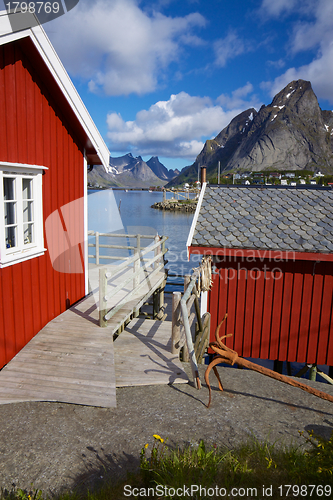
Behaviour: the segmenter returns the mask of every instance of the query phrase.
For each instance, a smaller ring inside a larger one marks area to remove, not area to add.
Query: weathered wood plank
[[[109,363],[113,363],[113,354],[100,353],[97,357],[95,353],[90,355],[86,354],[85,356],[73,353],[68,354],[66,353],[60,353],[49,351],[43,351],[36,349],[29,349],[29,351],[20,352],[20,357],[16,359],[16,363],[21,360],[25,364],[31,361],[32,363],[40,361],[45,364],[45,360],[47,355],[47,364],[51,363],[64,363],[69,366],[72,364],[74,366],[78,366],[82,365],[86,368],[88,363],[98,366],[102,365],[99,369],[103,368],[106,360]]]
[[[114,351],[113,334],[147,298],[150,292],[158,287],[164,279],[164,273],[160,273],[155,279],[142,289],[140,296],[131,298],[109,322],[106,328],[100,328],[98,324],[98,305],[93,294],[84,299],[46,325],[15,357],[0,373],[0,404],[22,401],[56,401],[95,406],[116,407],[116,380],[121,381],[119,386],[177,382],[187,382],[187,376],[181,367],[177,356],[171,355],[171,325],[162,322],[135,320],[116,342],[118,351],[118,367],[114,359]],[[123,298],[125,291],[112,299],[116,302]],[[119,276],[113,286],[120,284],[124,276]],[[129,371],[134,377],[135,383],[128,380]],[[130,365],[126,362],[129,356],[131,360]],[[125,335],[129,335],[127,346]],[[119,377],[115,373],[115,369],[119,372]]]
[[[19,363],[19,362],[15,364],[15,369],[11,369],[11,373],[22,373],[23,372],[30,377],[30,374],[38,376],[42,376],[46,377],[53,376],[55,371],[55,367],[58,366],[56,363],[50,364],[50,367],[47,372],[44,364],[40,362],[30,363]],[[77,380],[78,381],[87,379],[86,371],[86,367],[83,365],[81,365],[78,370],[77,366],[69,366],[64,363],[61,364],[62,370],[62,377],[69,377],[73,380]],[[95,370],[89,370],[89,381],[100,381],[103,385],[103,381],[107,381],[108,384],[110,384],[110,370],[97,369]]]
[[[188,378],[181,365],[178,355],[171,354],[171,322],[163,322],[150,320],[134,319],[126,328],[116,340],[114,344],[114,348],[116,379],[116,387],[127,386],[165,384],[174,383],[188,383]]]
[[[5,403],[17,401],[55,401],[95,406],[116,407],[116,399],[112,328],[102,329],[97,325],[72,311],[68,310],[44,327],[13,359],[0,373],[0,403]]]

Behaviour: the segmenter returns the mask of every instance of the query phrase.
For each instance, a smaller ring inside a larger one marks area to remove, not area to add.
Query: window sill
[[[36,248],[35,246],[35,248],[25,251],[18,252],[14,254],[5,256],[4,258],[0,260],[0,268],[2,268],[6,267],[26,261],[41,256],[46,252],[46,248]]]

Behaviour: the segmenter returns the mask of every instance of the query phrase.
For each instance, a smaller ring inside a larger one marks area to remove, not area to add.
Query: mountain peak
[[[312,93],[316,100],[315,94],[312,89],[311,83],[309,81],[301,80],[297,80],[291,82],[274,97],[272,102],[270,106],[279,105],[285,105],[302,97],[308,92]]]
[[[238,115],[212,140],[206,141],[205,145],[194,164],[184,169],[176,183],[195,180],[197,176],[198,165],[205,165],[207,169],[207,177],[216,177],[218,161],[222,170],[237,172],[271,170],[305,170],[315,171],[319,170],[325,173],[333,173],[333,112],[321,110],[316,96],[309,81],[299,79],[291,82],[275,95],[271,103],[267,106],[263,105],[258,112],[254,109],[246,110]]]
[[[147,164],[155,174],[156,175],[160,178],[164,180],[169,181],[175,177],[176,177],[176,175],[172,169],[168,170],[159,160],[160,159],[156,156],[152,156],[147,162]]]

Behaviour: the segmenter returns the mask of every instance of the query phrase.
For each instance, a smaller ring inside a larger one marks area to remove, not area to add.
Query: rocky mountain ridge
[[[88,174],[88,184],[92,187],[129,187],[146,188],[152,186],[162,186],[178,175],[178,171],[169,170],[159,161],[158,157],[154,156],[146,163],[141,156],[135,157],[130,153],[120,157],[110,157],[108,171],[106,172],[103,166],[95,166]]]
[[[250,172],[274,170],[309,170],[314,172],[333,173],[333,111],[321,110],[316,96],[313,92],[310,81],[298,80],[290,83],[276,95],[268,106],[263,105],[258,112],[253,108],[248,109],[237,116],[213,139],[206,142],[203,148],[193,165],[184,168],[179,176],[170,182],[170,186],[196,180],[199,166],[207,166],[207,175],[209,179],[217,176],[218,161],[222,172]]]

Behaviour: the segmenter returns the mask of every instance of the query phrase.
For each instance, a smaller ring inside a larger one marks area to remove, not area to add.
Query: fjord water
[[[88,230],[109,233],[115,232],[127,234],[135,234],[169,236],[166,245],[169,250],[166,257],[168,261],[167,267],[171,274],[185,274],[190,272],[192,268],[198,265],[196,261],[188,262],[186,244],[194,213],[164,211],[151,208],[152,204],[162,200],[163,196],[161,192],[134,191],[113,190],[89,190],[88,203]],[[132,245],[133,241],[123,241],[116,237],[104,243],[111,244]],[[142,245],[148,245],[148,240],[143,240]],[[171,198],[171,192],[166,196]]]

